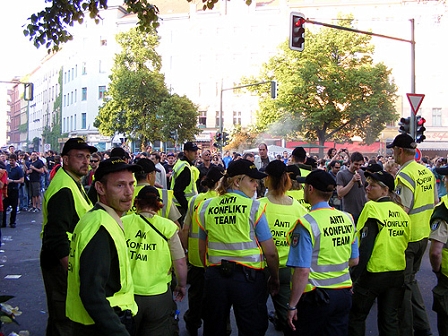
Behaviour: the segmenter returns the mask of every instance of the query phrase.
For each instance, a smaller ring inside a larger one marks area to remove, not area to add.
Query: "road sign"
[[[421,160],[422,156],[422,155],[421,151],[417,148],[416,147],[415,154],[415,159],[417,162]]]
[[[425,96],[425,94],[419,94],[411,93],[407,93],[407,96],[411,106],[414,115],[416,115],[421,104]]]

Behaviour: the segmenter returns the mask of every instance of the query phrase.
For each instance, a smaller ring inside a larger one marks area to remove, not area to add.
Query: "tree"
[[[98,128],[102,134],[111,136],[117,133],[124,133],[129,138],[135,140],[139,139],[144,146],[148,140],[164,140],[169,138],[169,129],[178,129],[181,138],[191,138],[200,131],[195,126],[197,118],[197,109],[188,98],[170,94],[164,82],[164,75],[160,73],[161,63],[161,58],[154,49],[158,43],[158,38],[154,30],[150,33],[141,33],[136,29],[132,29],[128,32],[117,34],[117,41],[123,50],[115,56],[111,77],[111,82],[105,94],[106,98],[93,125]]]
[[[68,30],[68,26],[73,26],[75,22],[83,23],[86,12],[98,24],[101,19],[98,11],[108,8],[108,0],[47,0],[51,4],[38,13],[32,14],[29,19],[29,23],[24,26],[24,35],[28,36],[37,48],[44,45],[48,50],[48,52],[59,50],[61,44],[74,39]],[[159,26],[158,17],[159,9],[154,5],[149,3],[148,0],[123,0],[124,7],[126,8],[127,12],[137,14],[138,20],[138,24],[137,29],[143,33],[150,33]],[[203,10],[212,9],[219,0],[202,0],[203,6]],[[251,0],[244,0],[248,6],[251,4]],[[193,0],[187,0],[189,3]]]
[[[256,141],[256,131],[251,128],[244,129],[239,125],[235,125],[230,131],[230,141],[227,146],[224,147],[224,150],[229,150],[233,149],[241,152],[245,149],[253,147],[253,145]]]
[[[277,80],[279,84],[279,96],[275,101],[264,93],[270,91],[264,86],[251,88],[258,91],[261,98],[257,121],[258,130],[297,137],[301,137],[309,141],[318,140],[321,146],[328,139],[347,141],[354,136],[359,136],[368,144],[374,142],[387,123],[396,120],[397,116],[395,105],[397,88],[391,80],[391,70],[381,63],[373,64],[372,56],[374,48],[370,41],[372,37],[324,27],[316,34],[306,31],[306,49],[300,53],[289,49],[287,41],[280,46],[280,52],[263,65],[259,80]],[[352,17],[338,19],[340,26],[352,27]],[[244,79],[246,83],[256,79]],[[276,132],[271,129],[281,130]]]

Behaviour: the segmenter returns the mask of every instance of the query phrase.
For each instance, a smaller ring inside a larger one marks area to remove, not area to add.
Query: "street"
[[[39,264],[39,256],[41,243],[40,234],[42,219],[42,213],[33,213],[21,212],[17,218],[17,228],[12,229],[8,226],[2,229],[2,245],[0,249],[0,295],[14,295],[15,297],[7,302],[13,306],[18,306],[23,315],[16,317],[21,326],[6,324],[3,330],[6,336],[13,331],[28,330],[32,336],[45,336],[46,316],[46,299]],[[431,271],[427,254],[423,261],[421,270],[417,276],[425,302],[432,329],[433,335],[438,335],[436,327],[436,314],[431,310],[432,304],[432,295],[431,290],[435,284],[435,277]],[[367,335],[377,335],[376,320],[376,309],[372,309],[367,322]],[[189,336],[184,326],[183,315],[187,308],[187,299],[178,305],[181,313],[180,324],[180,336]],[[273,325],[269,322],[269,328],[266,335],[283,335],[274,329]],[[232,313],[232,335],[237,335],[237,330]],[[273,310],[272,304],[269,299],[268,309]]]

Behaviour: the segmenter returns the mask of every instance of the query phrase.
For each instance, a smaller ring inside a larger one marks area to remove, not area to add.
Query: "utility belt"
[[[225,278],[231,278],[235,273],[240,272],[244,274],[248,282],[255,282],[257,274],[263,271],[262,269],[256,269],[252,268],[239,264],[235,262],[222,259],[221,261],[221,265],[211,266],[213,268],[219,269],[220,275]]]
[[[350,292],[351,288],[322,288],[316,287],[315,289],[309,292],[304,293],[301,298],[300,301],[304,301],[303,302],[320,306],[326,305],[330,303],[330,294],[328,294],[332,291],[339,290],[345,290]]]
[[[121,322],[129,333],[131,335],[133,335],[135,331],[135,325],[131,310],[121,310],[121,308],[117,307],[113,307],[114,310]]]

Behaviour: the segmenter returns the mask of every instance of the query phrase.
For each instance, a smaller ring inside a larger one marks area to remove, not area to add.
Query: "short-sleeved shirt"
[[[448,224],[446,221],[439,219],[435,219],[435,220],[431,222],[431,232],[429,238],[431,240],[435,240],[440,242],[444,244],[446,244],[448,240]]]
[[[14,180],[18,180],[24,177],[24,174],[22,168],[18,165],[17,165],[14,167],[12,167],[8,164],[6,168],[6,171],[7,169],[9,179]],[[20,185],[19,184],[14,182],[10,182],[8,185],[8,189],[14,189],[12,190],[18,189]]]
[[[31,170],[33,171],[29,174],[29,178],[30,182],[40,182],[41,175],[42,174],[34,170]],[[44,167],[44,163],[39,159],[37,159],[37,160],[33,162],[33,161],[30,162],[30,166],[34,166],[35,168],[39,169]]]
[[[366,202],[366,195],[364,186],[366,182],[366,180],[363,172],[361,170],[357,172],[360,174],[362,183],[360,186],[358,184],[354,184],[350,190],[342,199],[342,207],[343,211],[349,212],[356,220],[361,212]],[[344,187],[352,180],[354,174],[348,169],[339,171],[336,177],[336,185]]]

